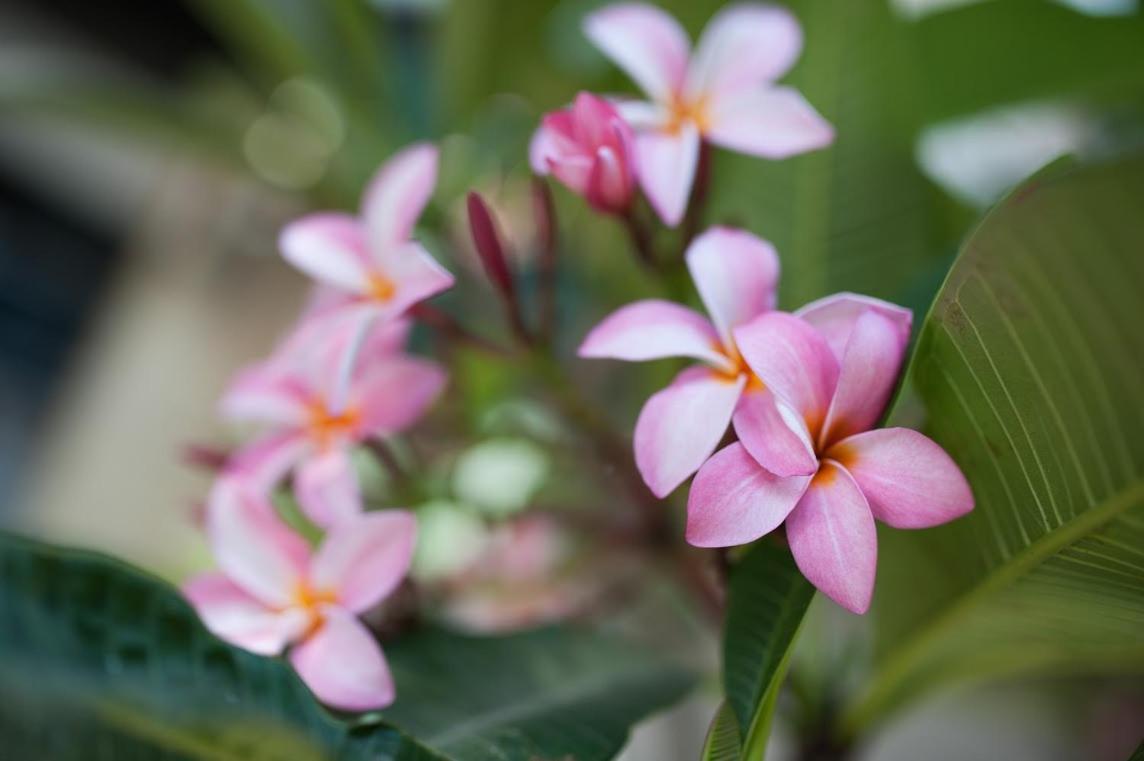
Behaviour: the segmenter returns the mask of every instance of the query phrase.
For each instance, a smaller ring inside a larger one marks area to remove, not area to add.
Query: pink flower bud
[[[605,213],[621,213],[628,210],[635,188],[632,130],[611,103],[590,93],[580,93],[571,107],[545,115],[531,143],[530,158],[534,171],[541,175],[550,174],[573,191],[585,197],[594,208]]]

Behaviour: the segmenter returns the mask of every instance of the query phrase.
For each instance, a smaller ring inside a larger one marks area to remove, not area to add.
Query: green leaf
[[[1144,761],[1144,743],[1143,741],[1130,758],[1129,761]]]
[[[1137,97],[1144,82],[1144,14],[1137,12],[1128,17],[1093,17],[1045,0],[996,0],[974,3],[927,16],[915,24],[920,73],[926,83],[923,107],[917,115],[928,122],[969,114],[990,107],[1034,99],[1076,96],[1099,99]]]
[[[968,239],[921,331],[909,376],[928,413],[929,432],[960,464],[973,486],[977,508],[962,520],[927,532],[881,531],[877,609],[880,666],[845,718],[851,731],[876,720],[912,698],[947,683],[1046,668],[1119,672],[1144,670],[1144,378],[1139,360],[1144,354],[1139,298],[1144,289],[1144,220],[1138,205],[1144,194],[1144,157],[1113,164],[1042,172],[997,206]]]
[[[177,591],[144,574],[93,553],[55,550],[18,539],[0,537],[0,694],[5,750],[28,749],[17,757],[79,758],[312,759],[403,761],[561,758],[608,759],[622,747],[631,723],[680,697],[691,685],[691,676],[653,656],[588,633],[554,628],[499,638],[464,637],[439,631],[418,632],[386,646],[400,699],[384,716],[368,715],[345,724],[320,707],[287,664],[226,645],[207,633]]]
[[[725,700],[720,706],[707,733],[700,761],[739,761],[741,749],[740,735],[736,718],[733,710]]]
[[[788,549],[769,540],[764,540],[755,544],[739,565],[734,568],[730,583],[724,644],[723,683],[727,702],[743,735],[742,757],[754,761],[763,758],[775,705],[797,633],[815,591],[798,570]]]
[[[920,173],[912,154],[922,87],[913,63],[918,56],[910,24],[894,16],[887,2],[866,1],[839,3],[828,0],[804,0],[791,5],[805,28],[805,50],[794,70],[782,81],[799,89],[835,128],[836,140],[830,148],[780,161],[768,161],[717,150],[710,220],[744,225],[773,242],[782,257],[781,301],[792,308],[832,292],[851,290],[894,300],[943,263],[952,238],[945,229],[939,193]]]

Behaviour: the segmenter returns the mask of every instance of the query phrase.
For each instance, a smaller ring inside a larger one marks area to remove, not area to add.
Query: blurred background
[[[300,306],[306,282],[278,258],[274,239],[282,222],[308,208],[353,208],[363,182],[389,153],[414,139],[440,140],[445,163],[428,224],[438,231],[430,246],[471,291],[450,296],[445,305],[487,318],[489,298],[458,235],[464,191],[476,186],[496,204],[502,227],[526,258],[531,230],[525,146],[540,113],[570,100],[578,89],[631,93],[631,85],[583,40],[578,22],[595,0],[139,0],[0,0],[0,521],[7,527],[65,544],[98,547],[176,581],[208,562],[193,517],[211,476],[187,464],[183,452],[193,442],[224,446],[235,436],[214,417],[215,401],[234,369],[266,353]],[[808,38],[805,56],[790,78],[839,130],[832,150],[778,164],[719,155],[710,219],[741,224],[774,241],[783,255],[785,307],[837,289],[860,290],[925,309],[964,233],[987,206],[1023,177],[1062,155],[1093,157],[1144,145],[1144,21],[1134,0],[850,0],[794,3]],[[868,751],[870,758],[931,758],[1115,758],[1144,720],[1139,694],[1114,684],[1079,712],[1066,682],[1056,699],[1019,683],[934,702],[898,723]],[[604,310],[640,290],[620,232],[604,222],[585,226],[581,204],[561,192],[558,200],[565,232],[561,343],[567,349]],[[711,708],[704,698],[638,733],[631,758],[695,758]],[[720,2],[664,2],[695,35]],[[480,396],[490,381],[462,376],[460,392]],[[619,391],[594,378],[598,392]]]

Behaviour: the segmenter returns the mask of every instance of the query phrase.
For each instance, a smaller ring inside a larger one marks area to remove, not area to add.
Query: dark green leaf
[[[788,549],[768,539],[756,543],[733,572],[730,583],[724,644],[723,683],[727,701],[741,730],[744,758],[761,759],[766,743],[775,704],[798,630],[815,591],[798,570]]]
[[[329,759],[399,761],[565,758],[603,761],[621,749],[631,723],[680,697],[692,682],[688,675],[649,654],[588,633],[551,628],[502,638],[471,638],[435,631],[413,633],[387,647],[400,699],[383,717],[422,737],[416,741],[372,715],[343,724],[320,707],[285,662],[253,655],[220,642],[205,631],[178,593],[161,582],[93,553],[53,550],[21,540],[0,537],[0,693],[5,749],[28,749],[19,757],[60,758]]]
[[[978,507],[966,518],[928,532],[882,531],[876,605],[881,666],[848,717],[851,730],[878,718],[910,698],[945,683],[1043,668],[1089,671],[1144,671],[1144,374],[1139,295],[1144,291],[1144,222],[1138,203],[1144,196],[1144,158],[1112,164],[1049,171],[1035,177],[993,210],[967,241],[922,329],[909,376],[928,413],[929,432],[961,465],[973,487]]]

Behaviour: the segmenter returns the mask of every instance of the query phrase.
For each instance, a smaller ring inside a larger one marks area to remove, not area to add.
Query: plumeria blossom
[[[413,305],[452,286],[454,280],[411,235],[416,222],[432,194],[437,178],[438,150],[430,144],[416,144],[394,155],[377,173],[364,192],[360,217],[338,212],[320,212],[300,218],[285,227],[280,238],[281,253],[290,263],[329,289],[325,303],[328,312],[384,320],[401,315]]]
[[[408,511],[386,510],[355,516],[330,529],[319,547],[313,553],[307,543],[279,522],[268,502],[230,478],[221,480],[212,494],[208,518],[208,533],[220,570],[195,577],[185,585],[184,592],[212,633],[247,650],[264,655],[277,655],[290,645],[289,661],[320,701],[337,708],[356,711],[379,709],[392,703],[395,694],[392,677],[380,646],[357,616],[374,607],[396,589],[408,571],[415,543],[416,521]]]
[[[401,432],[418,420],[439,395],[446,381],[445,371],[434,362],[400,353],[409,329],[408,321],[398,320],[370,329],[369,323],[305,319],[270,359],[240,372],[221,400],[221,412],[228,418],[263,424],[268,431],[234,455],[227,470],[256,489],[265,493],[294,467],[294,490],[307,516],[320,526],[329,526],[341,518],[361,511],[359,488],[350,457],[352,448],[362,441]]]
[[[621,102],[620,111],[636,131],[635,147],[640,185],[665,224],[676,225],[683,216],[694,180],[702,140],[733,150],[775,160],[830,145],[834,130],[796,90],[773,83],[790,69],[802,50],[802,34],[796,18],[783,8],[759,3],[744,3],[727,7],[712,18],[692,55],[687,34],[671,15],[647,3],[623,3],[609,6],[586,17],[584,28],[589,39],[619,66],[643,89],[651,102]]]
[[[948,522],[972,510],[974,502],[970,487],[956,464],[937,444],[916,431],[903,428],[872,429],[882,414],[898,378],[909,337],[911,313],[892,304],[844,293],[810,304],[795,315],[777,312],[766,313],[734,330],[735,340],[749,368],[798,415],[756,419],[757,435],[774,437],[775,441],[817,461],[813,474],[781,476],[762,466],[743,443],[734,443],[715,454],[698,472],[689,494],[687,540],[705,548],[748,543],[784,524],[791,551],[801,572],[821,591],[847,609],[860,614],[867,610],[873,592],[877,552],[875,518],[897,528],[922,528]]]
[[[775,306],[779,261],[771,244],[744,231],[715,226],[695,239],[686,252],[686,264],[711,320],[687,307],[663,300],[644,300],[627,305],[606,318],[587,335],[578,352],[581,357],[637,361],[673,357],[691,357],[703,363],[683,370],[669,386],[651,397],[640,412],[634,432],[635,462],[647,485],[658,497],[665,497],[691,475],[712,454],[732,421],[741,440],[756,457],[777,473],[788,475],[813,473],[814,458],[796,448],[797,436],[782,425],[761,426],[761,422],[795,414],[778,402],[743,361],[732,331]]]
[[[630,127],[611,103],[597,96],[581,92],[571,107],[545,115],[529,146],[532,169],[539,175],[552,175],[571,190],[584,197],[594,209],[608,213],[625,213],[630,206],[635,191],[634,136]]]

